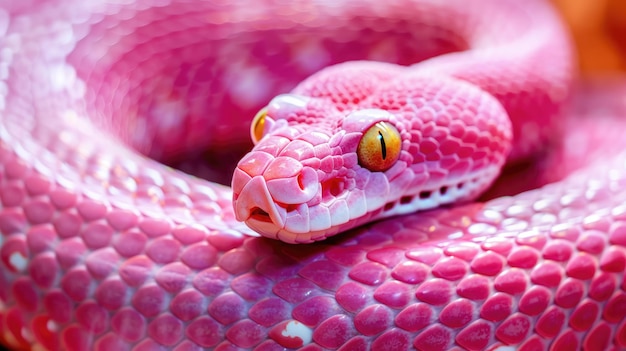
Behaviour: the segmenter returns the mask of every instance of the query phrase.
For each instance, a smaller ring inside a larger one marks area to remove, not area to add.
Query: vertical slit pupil
[[[384,137],[380,131],[377,133],[379,134],[379,138],[381,145],[382,155],[382,159],[385,160],[386,158],[387,151],[386,150],[386,146],[385,142]]]

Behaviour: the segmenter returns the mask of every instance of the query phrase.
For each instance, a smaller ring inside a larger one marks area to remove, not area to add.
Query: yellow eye
[[[401,137],[399,132],[394,126],[387,122],[379,122],[367,130],[364,134],[357,149],[359,164],[371,171],[384,171],[390,168],[396,162],[399,157],[401,148]]]
[[[264,135],[264,131],[267,113],[267,108],[262,108],[255,116],[251,124],[251,129],[250,131],[252,140],[255,144],[259,142]]]

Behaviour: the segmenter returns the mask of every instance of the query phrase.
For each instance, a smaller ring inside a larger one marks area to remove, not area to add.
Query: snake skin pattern
[[[521,177],[509,171],[487,196],[553,183],[518,195],[398,217],[369,224],[314,244],[294,245],[260,237],[235,219],[230,188],[206,181],[205,177],[229,182],[234,156],[246,150],[250,118],[277,94],[288,92],[308,76],[329,64],[354,59],[372,59],[407,64],[466,48],[454,26],[472,22],[463,13],[477,13],[503,25],[502,30],[516,30],[516,21],[496,16],[487,0],[470,9],[444,5],[450,17],[428,16],[429,1],[360,1],[350,5],[331,2],[255,2],[159,0],[28,0],[0,2],[0,342],[12,349],[55,350],[410,350],[626,350],[626,157],[623,137],[626,87],[625,81],[593,82],[573,87],[573,102],[559,122],[564,136]],[[555,20],[540,2],[531,1],[538,17]],[[531,139],[542,131],[521,133]],[[562,58],[556,47],[553,60]]]

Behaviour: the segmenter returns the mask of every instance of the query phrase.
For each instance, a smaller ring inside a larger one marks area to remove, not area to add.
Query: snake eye
[[[378,122],[367,130],[360,141],[357,150],[358,159],[361,166],[366,168],[371,171],[384,171],[390,168],[396,162],[399,157],[401,146],[401,137],[399,132],[394,126],[387,122]]]
[[[267,113],[267,108],[263,108],[256,114],[251,124],[251,129],[250,131],[252,140],[256,145],[264,135],[265,125]]]

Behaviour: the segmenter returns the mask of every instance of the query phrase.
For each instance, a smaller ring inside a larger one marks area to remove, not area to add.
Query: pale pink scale
[[[495,293],[486,300],[482,305],[480,309],[480,317],[488,321],[495,322],[499,322],[503,320],[510,315],[513,311],[513,306],[514,300],[512,296],[508,294],[504,293]]]
[[[416,289],[415,295],[420,301],[437,306],[447,304],[450,300],[452,296],[452,289],[450,282],[437,278],[426,281]]]
[[[8,184],[0,188],[0,200],[5,207],[13,207],[18,206],[22,204],[26,197],[26,193],[24,187],[19,184]]]
[[[97,335],[103,332],[108,329],[109,321],[109,316],[106,310],[96,303],[94,302],[89,302],[79,305],[75,312],[76,316],[76,320],[86,329],[92,332]]]
[[[374,299],[380,302],[389,307],[397,309],[401,308],[407,305],[411,301],[411,297],[409,285],[400,282],[394,281],[387,281],[381,285],[374,291],[373,295]]]
[[[39,307],[40,303],[39,296],[39,292],[35,285],[33,280],[27,277],[20,277],[14,281],[11,285],[11,291],[15,297],[18,306],[23,309],[30,312],[35,312]]]
[[[77,302],[85,300],[91,291],[93,282],[91,276],[84,267],[78,266],[65,273],[61,280],[60,285],[63,291],[72,299]]]
[[[131,342],[135,342],[141,339],[146,331],[147,325],[143,316],[138,312],[132,308],[129,307],[125,307],[114,313],[111,318],[111,327],[114,332],[125,341]]]
[[[527,338],[532,326],[531,321],[528,317],[518,313],[515,313],[503,321],[495,330],[495,335],[497,339],[507,344],[517,344]]]
[[[383,305],[376,304],[367,307],[355,315],[354,324],[357,331],[364,335],[369,336],[378,334],[388,329],[392,320],[392,314],[390,310]]]
[[[602,312],[603,319],[611,323],[617,323],[623,320],[625,314],[626,316],[626,293],[617,290],[609,300],[605,306]]]
[[[378,285],[387,278],[388,274],[386,268],[378,263],[372,262],[364,262],[352,268],[348,274],[349,277],[359,282],[372,286]]]
[[[51,288],[57,279],[59,271],[59,265],[52,253],[48,252],[46,253],[42,253],[32,258],[29,265],[29,273],[34,283],[41,288]]]
[[[267,294],[271,291],[270,280],[256,273],[247,273],[233,279],[230,284],[231,289],[247,301],[256,301],[268,295]]]
[[[79,234],[81,226],[83,222],[81,218],[78,214],[68,211],[60,213],[53,223],[55,229],[57,233],[60,238],[68,238],[76,236]]]
[[[397,329],[391,329],[384,332],[379,336],[372,342],[371,347],[382,350],[390,348],[401,351],[408,350],[410,349],[410,336],[405,332],[401,330]]]
[[[615,277],[611,274],[603,272],[595,275],[595,276],[589,285],[588,296],[594,300],[600,302],[607,300],[615,290],[617,287],[617,282]]]
[[[455,341],[461,346],[467,349],[472,350],[481,350],[485,349],[490,341],[493,330],[492,325],[481,320],[477,320],[465,328],[456,335]]]
[[[131,351],[131,345],[120,339],[116,334],[112,333],[108,333],[97,340],[94,344],[94,351],[105,351],[109,350],[124,351]]]
[[[314,283],[318,286],[325,289],[334,290],[338,288],[342,283],[344,279],[343,274],[344,269],[341,267],[329,261],[322,260],[320,261],[316,261],[308,264],[298,271],[298,275]]]
[[[94,278],[100,280],[105,278],[114,272],[118,267],[120,257],[113,248],[108,247],[94,251],[89,254],[85,257],[85,265]]]
[[[288,318],[290,314],[290,308],[283,299],[269,297],[271,298],[264,299],[258,302],[253,305],[248,312],[249,318],[253,321],[264,327],[270,327]]]
[[[416,332],[432,324],[433,316],[433,310],[430,305],[423,303],[418,303],[408,306],[397,314],[394,321],[397,326],[410,332]]]
[[[554,338],[562,328],[566,321],[566,316],[563,310],[556,306],[551,306],[543,312],[537,321],[535,328],[536,332],[541,336],[547,338]]]
[[[210,316],[223,325],[228,325],[237,321],[246,315],[247,306],[243,299],[236,294],[231,292],[227,292],[216,297],[209,305],[207,310]]]
[[[565,269],[567,276],[582,280],[586,280],[591,279],[595,275],[596,271],[597,264],[597,260],[593,257],[584,253],[580,253],[571,258],[567,264]]]
[[[333,298],[326,296],[317,296],[308,299],[305,301],[295,306],[292,311],[292,317],[305,325],[313,327],[317,326],[321,323],[329,318],[331,318],[341,312],[341,310]]]
[[[112,228],[109,226],[99,222],[91,222],[93,223],[86,224],[81,232],[81,236],[87,247],[93,250],[102,248],[110,245],[111,241],[112,241],[114,232]]]
[[[457,258],[453,257],[449,257],[441,260],[432,267],[432,273],[434,277],[442,278],[447,280],[454,281],[459,279],[466,275],[469,267],[466,262]]]
[[[558,286],[560,282],[563,277],[563,267],[549,261],[544,262],[540,263],[534,268],[532,270],[530,274],[530,279],[532,283],[542,285],[548,287],[554,287]],[[584,274],[588,272],[587,266],[583,265],[583,270]]]
[[[459,296],[467,298],[471,300],[483,300],[487,298],[490,294],[491,290],[490,280],[488,278],[481,275],[469,275],[459,281],[456,287],[456,292]]]
[[[106,218],[108,223],[116,230],[120,231],[127,230],[133,227],[137,224],[139,220],[139,215],[135,212],[130,210],[118,209],[113,209],[107,212]]]
[[[192,341],[201,347],[211,347],[216,345],[223,337],[222,327],[217,322],[210,318],[206,317],[200,317],[187,325],[185,332],[185,335]]]
[[[89,348],[91,337],[90,331],[76,324],[72,324],[61,332],[61,338],[63,347],[69,350],[84,350]]]
[[[110,311],[115,311],[123,307],[129,303],[129,298],[128,293],[130,290],[126,284],[115,276],[99,283],[94,292],[94,297],[99,304]]]
[[[154,273],[154,279],[161,288],[172,294],[178,293],[186,286],[192,271],[189,267],[180,262],[175,262],[163,266]]]
[[[148,241],[148,237],[140,231],[129,230],[118,234],[113,237],[112,247],[122,256],[128,258],[133,257],[142,253]]]
[[[595,322],[600,310],[598,303],[592,300],[586,299],[574,309],[569,317],[568,325],[574,330],[579,331],[586,331],[591,328],[592,324]]]
[[[153,263],[148,257],[139,255],[131,258],[125,261],[120,265],[119,272],[119,276],[124,282],[130,286],[140,286],[152,275]]]
[[[143,232],[149,237],[153,238],[162,236],[170,232],[172,228],[171,223],[167,220],[161,219],[145,218],[139,221],[138,226],[141,230]]]
[[[439,315],[438,319],[442,324],[451,328],[458,328],[463,327],[469,323],[473,318],[475,305],[470,300],[464,299],[457,299],[446,306],[442,309]]]
[[[600,261],[600,268],[605,271],[612,272],[621,272],[626,266],[626,252],[617,248],[608,248],[603,254]]]
[[[367,349],[368,345],[368,339],[365,337],[359,336],[355,336],[349,340],[336,350],[340,351],[357,350],[362,350]]]
[[[188,247],[181,253],[180,258],[183,263],[193,269],[202,269],[207,268],[215,264],[217,260],[217,253],[215,249],[211,246],[204,243],[198,243]]]
[[[320,324],[314,331],[313,336],[313,340],[321,346],[327,348],[337,348],[349,340],[355,333],[354,327],[352,326],[352,322],[348,316],[340,314],[338,314],[329,318]]]
[[[579,303],[583,296],[586,290],[584,284],[578,280],[568,278],[557,288],[554,299],[555,304],[561,307],[566,308],[571,308],[575,306]]]
[[[240,274],[249,271],[254,265],[254,258],[247,250],[241,249],[235,249],[227,252],[220,257],[217,263],[219,267],[228,272],[232,274]]]
[[[131,299],[130,304],[145,317],[155,317],[164,310],[167,296],[165,291],[157,285],[144,285],[136,290]]]
[[[419,262],[406,261],[396,266],[393,270],[391,274],[394,278],[406,283],[411,284],[418,284],[425,280],[429,274],[429,270],[427,266]]]
[[[596,350],[602,350],[607,348],[610,341],[611,329],[608,324],[602,322],[593,327],[593,328],[584,339],[583,344],[583,349]]]
[[[554,341],[552,345],[555,349],[571,350],[579,348],[579,342],[574,331],[570,330],[566,330],[557,337]]]
[[[542,286],[534,286],[524,292],[518,302],[518,307],[519,311],[529,316],[536,316],[545,311],[547,307],[551,304],[553,296],[552,295],[552,291]]]
[[[504,260],[501,256],[497,254],[492,251],[489,251],[484,253],[480,254],[471,261],[470,266],[471,270],[476,273],[487,276],[494,276],[500,273],[503,268],[504,264]]]
[[[41,199],[34,199],[27,202],[23,205],[24,214],[31,224],[37,224],[49,222],[52,218],[55,210],[53,206],[48,201]]]
[[[174,262],[179,256],[181,248],[181,245],[179,241],[171,238],[165,237],[160,237],[153,240],[147,244],[145,252],[148,257],[156,263],[164,264]]]
[[[413,341],[413,345],[417,350],[422,351],[432,350],[433,351],[442,351],[447,350],[450,343],[452,334],[449,329],[439,324],[434,324],[427,328],[416,336]]]
[[[77,204],[76,208],[78,212],[81,216],[87,222],[103,218],[107,213],[108,209],[106,205],[101,202],[87,199],[83,199],[82,201]]]
[[[58,323],[63,324],[67,323],[71,320],[72,316],[71,307],[72,309],[72,302],[65,293],[59,290],[54,290],[45,294],[43,301],[43,304],[48,315],[52,320]]]
[[[273,293],[274,293],[286,301],[290,303],[296,303],[300,302],[304,300],[312,294],[313,294],[316,289],[315,285],[310,281],[303,278],[295,277],[297,278],[289,278],[281,281],[274,285],[272,289]]]
[[[252,321],[244,319],[236,323],[228,329],[225,335],[227,339],[237,346],[244,348],[251,348],[259,343],[264,339],[265,335],[265,330],[257,324]]]
[[[171,346],[176,344],[183,336],[183,325],[181,321],[175,317],[169,314],[163,314],[149,322],[147,329],[147,334],[157,342],[162,345]]]
[[[206,238],[208,233],[207,229],[204,227],[199,225],[197,226],[178,226],[172,230],[172,234],[181,244],[188,245],[196,243]]]

